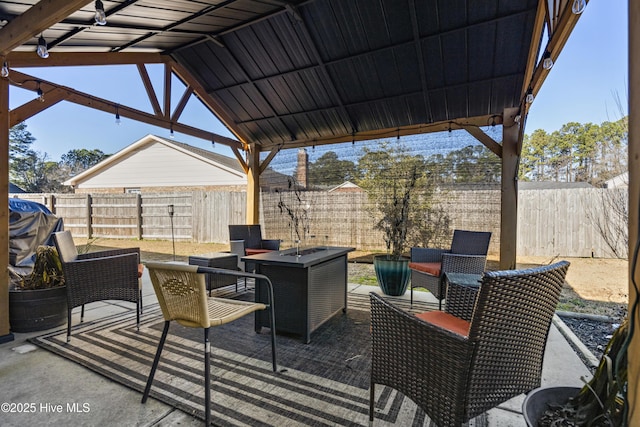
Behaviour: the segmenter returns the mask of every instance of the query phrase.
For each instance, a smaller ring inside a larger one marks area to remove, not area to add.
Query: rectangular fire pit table
[[[233,253],[217,252],[212,252],[199,255],[190,255],[188,261],[190,265],[219,268],[231,270],[239,270],[238,265],[238,259],[237,255]],[[225,275],[214,275],[206,274],[206,285],[211,297],[211,290],[234,284],[236,285],[236,292],[238,291],[237,280],[237,276]],[[245,280],[245,289],[246,287],[246,278]]]
[[[241,260],[255,263],[257,273],[266,275],[273,282],[274,292],[276,328],[278,332],[290,333],[302,336],[303,342],[310,343],[310,334],[326,321],[340,311],[346,312],[347,302],[347,254],[355,249],[350,247],[317,247],[300,251],[298,256],[296,248],[256,255],[242,257]],[[261,327],[270,325],[265,311],[255,312],[255,331],[260,331]],[[256,283],[255,299],[259,302],[267,302],[266,286]]]

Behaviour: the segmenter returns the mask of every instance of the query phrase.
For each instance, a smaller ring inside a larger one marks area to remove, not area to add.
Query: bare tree
[[[588,202],[583,199],[583,204],[587,217],[612,253],[617,258],[628,259],[628,244],[629,240],[628,231],[629,222],[628,195],[628,187],[617,187],[615,188],[605,188],[596,190],[595,197]]]

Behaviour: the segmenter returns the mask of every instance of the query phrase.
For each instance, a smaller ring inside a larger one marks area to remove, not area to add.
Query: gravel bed
[[[620,320],[615,319],[601,320],[593,318],[589,318],[559,315],[561,319],[593,354],[598,360],[602,357],[603,352],[613,333],[620,323]]]

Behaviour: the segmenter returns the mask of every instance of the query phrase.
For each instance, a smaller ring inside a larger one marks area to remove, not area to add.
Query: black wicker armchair
[[[486,257],[492,232],[484,232],[460,230],[454,230],[452,241],[450,249],[411,247],[411,257],[409,267],[411,271],[411,283],[410,287],[411,305],[413,304],[413,288],[427,288],[439,301],[439,308],[442,309],[442,301],[446,294],[445,284],[443,278],[445,273],[455,273],[482,274],[486,264]]]
[[[69,231],[54,232],[54,242],[60,258],[66,285],[68,306],[67,341],[71,338],[71,313],[73,308],[81,306],[81,322],[84,318],[84,305],[92,302],[106,300],[122,300],[136,303],[137,319],[137,326],[139,327],[142,300],[140,283],[139,278],[142,273],[142,266],[139,262],[140,254],[139,248],[126,248],[79,254]]]
[[[372,364],[370,396],[370,421],[374,420],[375,384],[382,384],[396,389],[414,401],[439,426],[458,426],[511,398],[540,386],[543,356],[552,319],[569,264],[563,261],[552,265],[525,270],[486,272],[483,278],[470,322],[441,311],[412,315],[393,306],[378,295],[371,293]]]
[[[280,240],[262,238],[261,227],[258,223],[254,225],[229,225],[230,251],[238,256],[238,269],[251,272],[255,269],[252,262],[247,265],[240,259],[247,255],[253,255],[278,250],[280,246]]]

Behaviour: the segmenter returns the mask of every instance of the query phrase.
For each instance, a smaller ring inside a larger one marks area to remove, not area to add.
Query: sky
[[[605,121],[614,121],[627,114],[628,94],[628,23],[627,14],[628,0],[591,0],[532,104],[524,132],[531,134],[536,128],[552,132],[571,122],[600,124]],[[32,149],[47,154],[49,160],[59,161],[62,155],[73,149],[99,149],[108,154],[113,154],[148,134],[170,137],[168,130],[122,118],[120,125],[116,125],[114,115],[63,101],[27,120],[27,128],[36,139]],[[105,67],[61,67],[20,69],[19,71],[50,81],[77,89],[105,99],[151,112],[149,101],[135,66],[109,66]],[[234,136],[192,97],[181,117],[180,121],[228,137]],[[221,144],[212,146],[211,142],[175,132],[174,138],[178,141],[232,157],[231,150]],[[34,93],[10,86],[10,108],[14,108],[34,98]],[[149,65],[148,70],[157,92],[161,98],[163,73],[161,65]],[[172,103],[177,103],[185,89],[176,81],[173,85]],[[615,101],[617,96],[621,100],[623,111],[619,109]]]

